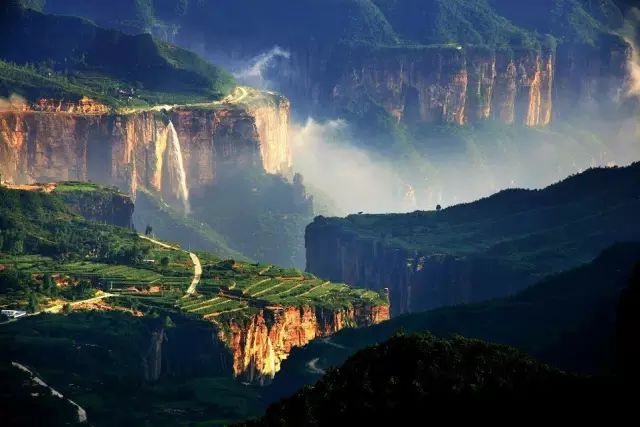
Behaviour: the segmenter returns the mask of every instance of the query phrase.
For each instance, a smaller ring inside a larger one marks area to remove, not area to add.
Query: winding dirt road
[[[139,237],[146,240],[165,248],[180,251],[189,254],[190,257],[194,265],[194,274],[191,282],[188,288],[185,293],[185,297],[194,294],[199,283],[201,278],[202,272],[202,268],[201,263],[198,257],[195,253],[187,251],[175,246],[170,245],[152,238],[143,235],[139,235]]]

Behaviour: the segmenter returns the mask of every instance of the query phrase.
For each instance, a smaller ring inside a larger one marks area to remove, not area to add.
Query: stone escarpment
[[[640,226],[634,220],[640,210],[638,179],[640,171],[640,164],[636,163],[627,167],[592,169],[541,190],[506,190],[471,203],[458,205],[439,211],[418,211],[402,214],[351,215],[345,218],[316,217],[306,230],[305,239],[308,272],[326,279],[375,290],[387,288],[393,314],[485,300],[515,293],[547,275],[575,267],[591,260],[604,249],[619,241],[630,241],[640,236]]]
[[[104,189],[93,191],[64,191],[59,193],[65,204],[72,210],[78,213],[88,220],[111,224],[117,226],[127,228],[131,228],[133,224],[133,220],[134,204],[130,196],[114,191],[109,191]]]
[[[217,171],[226,167],[259,167],[270,173],[288,173],[291,166],[291,156],[287,133],[290,103],[277,95],[266,94],[250,104],[220,103],[209,105],[157,108],[153,111],[111,112],[104,107],[85,99],[75,104],[51,100],[41,100],[33,104],[0,111],[0,166],[5,181],[17,183],[45,182],[71,180],[92,181],[117,186],[133,195],[140,185],[174,198],[169,181],[171,174],[171,125],[175,128],[181,147],[187,185],[192,190],[215,183]]]
[[[219,321],[219,337],[230,349],[233,355],[233,371],[235,375],[248,381],[264,383],[270,381],[279,370],[282,361],[287,358],[292,348],[303,346],[317,337],[327,337],[344,328],[369,326],[389,319],[389,305],[378,305],[376,306],[362,306],[336,309],[314,308],[309,306],[278,308],[273,307],[261,309],[258,313],[248,317],[231,318]]]
[[[380,105],[398,121],[410,124],[429,123],[453,123],[461,125],[491,119],[508,124],[531,126],[547,126],[555,115],[564,116],[586,111],[593,111],[599,105],[608,108],[620,96],[627,79],[626,65],[631,54],[630,47],[623,43],[613,43],[602,49],[580,46],[563,45],[557,51],[551,48],[541,49],[496,50],[465,47],[397,47],[355,50],[345,57],[335,52],[329,53],[317,48],[293,49],[290,61],[285,61],[277,73],[288,77],[281,81],[281,90],[290,93],[296,103],[311,100],[312,108],[331,109],[339,112],[365,102]]]
[[[376,290],[387,289],[393,315],[464,303],[479,299],[472,285],[473,261],[467,257],[422,253],[387,244],[382,240],[364,237],[318,217],[307,229],[306,237],[307,267],[308,271],[331,280],[341,281]]]

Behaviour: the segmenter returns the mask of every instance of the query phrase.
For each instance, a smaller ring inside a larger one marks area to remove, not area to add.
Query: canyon
[[[86,98],[76,102],[42,99],[30,104],[24,102],[4,105],[0,113],[0,168],[4,182],[27,183],[75,180],[96,182],[115,186],[134,196],[138,185],[159,193],[169,200],[183,202],[187,199],[189,191],[195,191],[215,183],[217,173],[224,168],[258,168],[268,173],[287,175],[291,168],[291,154],[288,139],[289,102],[278,95],[246,88],[238,88],[236,94],[220,102],[179,106],[171,105],[154,107],[146,110],[114,110]]]

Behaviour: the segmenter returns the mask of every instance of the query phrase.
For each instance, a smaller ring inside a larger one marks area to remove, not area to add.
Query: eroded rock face
[[[180,141],[189,189],[196,189],[214,183],[218,171],[225,167],[259,167],[270,173],[288,173],[291,167],[291,154],[287,133],[289,113],[289,102],[270,103],[249,108],[231,105],[214,109],[181,107],[163,112],[148,111],[126,114],[107,113],[100,105],[83,98],[77,105],[49,100],[42,100],[31,106],[0,111],[0,167],[5,181],[17,183],[47,182],[69,180],[87,180],[116,186],[134,195],[138,184],[163,193],[166,182],[168,125],[172,121]]]
[[[291,58],[278,73],[287,77],[280,82],[280,91],[291,93],[296,103],[304,101],[311,102],[312,108],[329,109],[339,112],[365,101],[380,105],[398,121],[410,124],[431,123],[453,123],[461,125],[488,119],[493,119],[508,124],[518,124],[531,127],[548,125],[555,116],[566,116],[581,112],[592,112],[597,106],[598,100],[605,110],[625,86],[627,75],[625,67],[630,55],[630,47],[622,44],[612,44],[602,49],[579,46],[564,45],[556,52],[551,49],[536,50],[526,49],[504,51],[476,48],[439,48],[435,47],[397,48],[382,48],[351,52],[346,58],[335,52],[328,53],[313,47],[292,50]]]
[[[63,201],[70,209],[86,218],[87,220],[110,224],[121,227],[130,228],[133,226],[133,220],[134,204],[130,196],[113,191],[66,191],[59,194]]]
[[[389,319],[389,305],[380,305],[331,310],[308,307],[265,308],[256,314],[247,318],[226,320],[219,323],[219,337],[231,350],[233,357],[233,370],[235,375],[251,382],[259,382],[263,384],[271,380],[279,370],[282,361],[287,358],[292,348],[303,346],[317,337],[327,337],[344,328],[368,326]]]
[[[337,227],[328,226],[313,227],[321,221],[318,217],[307,229],[306,240],[307,270],[327,279],[353,284],[375,290],[387,289],[393,315],[425,310],[451,305],[466,303],[483,299],[483,290],[473,286],[474,278],[478,268],[478,261],[463,257],[416,252],[388,245],[381,240],[362,238],[356,234]],[[493,289],[486,292],[501,293]]]

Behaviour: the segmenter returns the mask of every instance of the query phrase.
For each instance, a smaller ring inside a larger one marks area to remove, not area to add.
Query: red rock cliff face
[[[0,111],[0,166],[5,180],[17,183],[45,182],[64,180],[87,180],[114,185],[133,193],[139,184],[154,190],[163,191],[167,162],[168,122],[173,123],[180,141],[188,186],[193,189],[214,183],[217,171],[225,167],[259,167],[270,173],[287,173],[291,166],[291,155],[287,133],[289,113],[289,102],[270,103],[249,108],[231,105],[211,109],[179,107],[165,113],[147,111],[128,114],[109,114],[105,107],[85,99],[76,104],[45,100],[32,105]]]
[[[338,103],[347,102],[363,90],[399,120],[411,123],[454,123],[460,125],[485,119],[493,118],[509,124],[515,123],[531,126],[547,125],[550,121],[552,108],[551,93],[553,78],[554,55],[532,52],[516,53],[510,56],[452,49],[443,50],[431,49],[419,55],[411,51],[399,50],[376,56],[364,63],[356,65],[351,72],[341,77],[333,91],[334,101]]]
[[[579,46],[564,45],[556,52],[549,50],[520,50],[508,51],[473,48],[443,48],[427,47],[405,48],[383,48],[351,52],[342,56],[337,52],[326,52],[317,47],[293,50],[289,61],[278,74],[286,77],[281,83],[281,90],[291,94],[298,103],[309,102],[313,108],[334,110],[339,113],[356,105],[366,105],[364,101],[380,105],[396,119],[410,124],[423,123],[446,123],[465,124],[492,119],[508,124],[531,126],[547,126],[555,116],[560,117],[593,110],[600,104],[606,111],[610,101],[618,97],[627,79],[626,63],[630,54],[629,47],[616,44],[601,50]]]
[[[368,326],[389,319],[389,305],[382,305],[333,310],[307,307],[288,307],[280,309],[267,308],[252,316],[242,320],[232,319],[221,322],[218,336],[230,348],[233,355],[233,370],[235,375],[251,382],[267,383],[279,370],[281,362],[286,359],[292,348],[305,345],[316,337],[326,337],[344,328]]]

